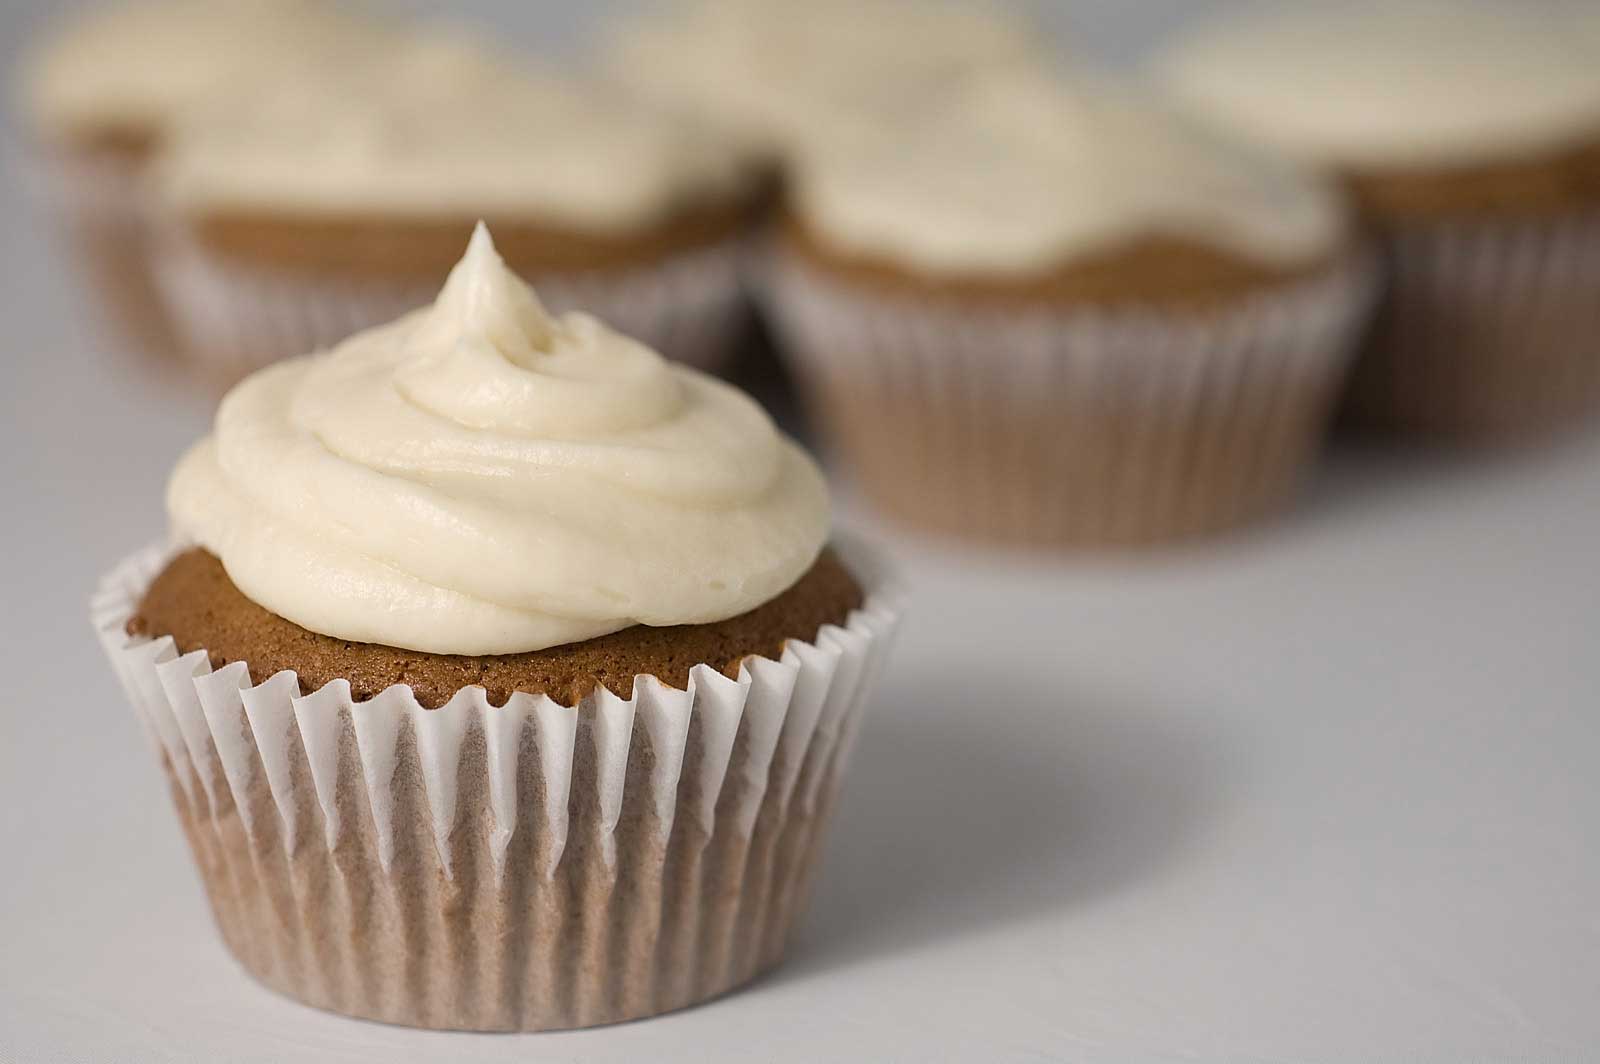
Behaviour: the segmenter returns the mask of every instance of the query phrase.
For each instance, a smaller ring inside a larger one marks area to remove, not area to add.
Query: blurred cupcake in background
[[[41,170],[36,185],[64,217],[107,322],[122,340],[153,354],[170,354],[173,339],[150,273],[147,213],[140,182],[147,164],[166,142],[180,116],[197,103],[243,92],[286,62],[304,62],[310,53],[338,49],[365,31],[367,23],[332,4],[311,0],[159,0],[102,7],[67,25],[39,45],[23,64],[21,91]]]
[[[1109,84],[1016,70],[974,80],[910,113],[885,116],[875,135],[818,146],[799,160],[770,290],[786,352],[863,491],[888,513],[916,526],[981,539],[1053,544],[1145,543],[1225,529],[1282,504],[1314,454],[1367,302],[1371,275],[1334,194],[1294,168],[1222,141]]]
[[[245,107],[228,106],[195,116],[178,133],[154,173],[159,227],[159,276],[189,356],[225,384],[272,360],[320,347],[427,301],[445,277],[477,218],[490,220],[512,269],[534,279],[553,308],[590,310],[675,357],[710,369],[728,357],[743,319],[738,263],[755,188],[748,159],[727,138],[612,97],[576,80],[533,72],[525,62],[461,32],[401,33],[326,76],[287,80]]]
[[[733,131],[760,149],[772,166],[812,135],[832,136],[838,127],[855,124],[860,105],[881,95],[927,91],[977,70],[1036,61],[1044,54],[1034,28],[1013,10],[997,3],[944,0],[821,0],[798,4],[785,0],[680,0],[615,23],[604,44],[600,64],[615,81],[646,98],[667,103]]]
[[[1380,426],[1458,439],[1493,439],[1539,432],[1580,419],[1600,406],[1600,50],[1588,46],[1570,18],[1546,6],[1388,0],[1350,5],[1272,7],[1212,25],[1172,44],[1154,60],[1156,75],[1187,105],[1233,130],[1336,174],[1351,192],[1388,255],[1389,291],[1373,340],[1358,366],[1349,400],[1353,416]]]

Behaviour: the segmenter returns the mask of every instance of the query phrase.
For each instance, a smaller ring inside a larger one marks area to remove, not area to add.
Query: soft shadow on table
[[[1000,678],[942,676],[892,692],[867,718],[852,771],[833,824],[817,894],[774,982],[802,979],[833,968],[916,949],[1048,913],[1062,916],[1158,871],[1210,815],[1222,797],[1230,751],[1222,728],[1193,707],[1158,712]],[[930,705],[942,707],[937,715],[919,712]]]

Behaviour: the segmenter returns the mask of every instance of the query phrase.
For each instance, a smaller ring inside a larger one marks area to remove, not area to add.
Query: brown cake
[[[1276,287],[1315,277],[1347,259],[1352,249],[1342,245],[1305,261],[1286,264],[1263,263],[1191,240],[1165,235],[1149,235],[1053,263],[1047,268],[1020,275],[994,275],[978,271],[929,274],[889,258],[839,248],[791,214],[784,227],[785,249],[830,275],[893,295],[925,298],[932,295],[975,306],[1056,308],[1076,304],[1101,306],[1154,305],[1176,308],[1214,307]]]
[[[1600,131],[1595,136],[1526,157],[1470,163],[1452,167],[1417,167],[1392,169],[1354,169],[1343,177],[1355,199],[1378,226],[1432,218],[1448,220],[1466,216],[1523,220],[1546,216],[1558,217],[1600,208]]]
[[[647,229],[612,233],[588,231],[527,219],[485,217],[425,218],[398,227],[379,217],[314,217],[221,210],[192,218],[192,237],[205,254],[250,268],[279,269],[313,275],[385,278],[436,287],[460,257],[460,250],[480,219],[492,228],[502,256],[518,273],[533,276],[553,271],[626,271],[673,256],[714,247],[744,233],[749,220],[747,202],[739,201],[693,205]]]
[[[143,638],[172,637],[180,654],[204,648],[214,670],[233,662],[245,662],[256,684],[283,670],[296,672],[301,693],[310,693],[339,678],[350,682],[352,698],[364,702],[394,684],[409,685],[422,707],[437,709],[465,686],[482,686],[490,705],[503,706],[513,692],[548,695],[563,706],[575,706],[600,685],[627,699],[638,675],[654,676],[674,688],[686,688],[692,666],[708,663],[732,679],[749,656],[780,657],[789,639],[813,640],[823,625],[843,625],[864,600],[860,586],[832,551],[826,552],[794,586],[753,611],[717,623],[666,627],[635,626],[579,643],[513,655],[466,656],[418,653],[382,645],[355,643],[311,632],[254,604],[233,585],[216,556],[196,547],[178,555],[153,579],[125,628],[129,635]]]

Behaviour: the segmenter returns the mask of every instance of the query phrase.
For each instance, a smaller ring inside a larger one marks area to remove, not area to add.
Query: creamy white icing
[[[156,184],[166,202],[194,208],[261,208],[341,214],[379,212],[419,215],[531,215],[592,230],[627,230],[659,220],[689,203],[740,197],[750,174],[748,158],[723,137],[563,75],[534,72],[525,61],[460,32],[399,33],[341,66],[285,80],[246,105],[232,101],[194,114],[181,126],[157,171]]]
[[[271,83],[285,65],[305,64],[312,54],[341,54],[382,25],[327,0],[147,0],[104,6],[66,26],[31,55],[24,72],[24,89],[36,124],[49,134],[64,135],[122,126],[160,133],[190,105],[225,94],[244,94]]]
[[[825,135],[838,123],[851,121],[856,106],[881,94],[929,90],[972,70],[1030,61],[1039,57],[1038,36],[1024,20],[996,3],[967,0],[685,0],[648,16],[620,22],[603,49],[602,64],[617,81],[652,99],[666,100],[721,123],[769,152],[781,153],[814,135]]]
[[[806,223],[835,247],[887,259],[931,273],[1027,273],[1152,234],[1184,237],[1264,262],[1300,262],[1326,251],[1341,237],[1342,209],[1327,188],[1292,167],[1217,138],[1123,89],[1086,77],[1071,81],[1039,70],[1019,69],[974,78],[950,93],[926,101],[915,113],[885,115],[869,137],[861,132],[812,143],[800,159],[795,186],[796,204]]]
[[[1280,5],[1217,23],[1165,48],[1152,62],[1153,71],[1179,98],[1217,122],[1305,160],[1337,167],[1378,169],[1463,164],[1539,151],[1600,134],[1600,69],[1569,17],[1537,3],[1496,4],[1435,0],[1348,0],[1341,3]]]
[[[828,505],[821,473],[751,399],[727,385],[663,358],[584,314],[547,315],[531,289],[507,270],[482,226],[434,304],[320,354],[270,366],[235,388],[221,404],[213,433],[182,458],[169,485],[168,505],[175,532],[218,554],[233,581],[252,601],[311,630],[342,638],[437,653],[492,654],[527,651],[581,640],[630,626],[711,622],[747,612],[785,590],[812,565],[828,533]]]

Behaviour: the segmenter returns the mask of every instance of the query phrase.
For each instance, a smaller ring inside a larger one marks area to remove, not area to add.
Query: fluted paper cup
[[[1545,218],[1391,223],[1384,230],[1389,286],[1371,339],[1357,364],[1347,402],[1353,419],[1387,429],[1472,442],[1541,434],[1577,423],[1600,410],[1600,211]]]
[[[492,707],[479,687],[465,687],[440,709],[423,709],[405,685],[355,703],[344,680],[302,695],[292,671],[253,685],[243,661],[212,671],[205,650],[179,655],[171,639],[130,639],[124,627],[144,589],[172,556],[172,548],[150,548],[125,561],[103,581],[92,606],[94,627],[159,756],[224,941],[246,970],[267,985],[311,1005],[359,1017],[431,1028],[511,1031],[579,1027],[650,1016],[720,995],[777,963],[806,893],[822,834],[871,688],[900,614],[874,557],[847,543],[844,554],[869,594],[843,627],[825,625],[811,641],[790,640],[780,659],[748,658],[734,681],[706,664],[694,668],[686,691],[641,675],[627,700],[602,688],[573,709],[525,693]]]
[[[1143,544],[1217,532],[1269,512],[1287,500],[1321,444],[1328,416],[1371,301],[1375,274],[1366,256],[1355,256],[1313,277],[1213,308],[997,308],[874,290],[831,275],[791,254],[780,254],[769,273],[769,296],[786,356],[846,465],[878,508],[912,526],[977,540],[1049,545]]]
[[[223,389],[271,362],[326,348],[361,330],[386,323],[435,299],[444,279],[391,278],[317,274],[245,263],[205,248],[179,221],[168,219],[158,226],[156,277],[174,319],[184,353],[199,374]],[[659,262],[601,271],[548,273],[529,276],[544,304],[554,311],[583,310],[674,359],[710,372],[725,369],[749,322],[743,277],[746,243],[737,237],[707,248],[683,252]]]
[[[30,180],[36,195],[57,216],[75,254],[76,261],[99,317],[113,341],[133,346],[138,353],[167,360],[176,353],[176,338],[154,275],[152,225],[142,178],[142,167],[134,162],[86,151],[46,150],[30,155]]]

